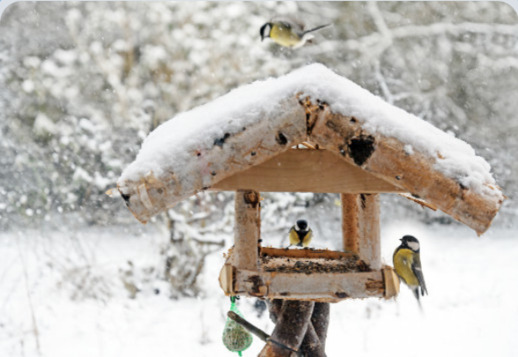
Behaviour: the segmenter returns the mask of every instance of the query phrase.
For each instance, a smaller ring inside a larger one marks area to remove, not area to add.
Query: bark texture
[[[222,140],[204,144],[203,152],[185,153],[193,156],[187,167],[178,172],[169,172],[158,178],[151,171],[139,180],[118,182],[118,188],[129,209],[140,221],[145,222],[152,216],[171,207],[177,202],[203,190],[215,188],[219,182],[265,162],[303,142],[310,142],[314,147],[330,151],[346,162],[363,170],[388,184],[387,188],[382,188],[375,192],[404,191],[453,217],[481,234],[487,230],[502,204],[504,197],[498,187],[486,185],[487,190],[483,192],[470,190],[454,179],[446,176],[435,168],[435,164],[443,158],[430,156],[416,150],[410,155],[405,149],[405,143],[369,130],[361,119],[331,112],[324,99],[312,100],[295,97],[279,104],[279,116],[274,120],[258,120],[243,130],[233,133],[226,133]],[[229,184],[228,180],[223,189],[242,189],[242,180]],[[370,192],[367,187],[364,192]]]
[[[276,299],[268,301],[271,320],[277,324],[271,336],[272,340],[290,348],[288,349],[270,341],[263,349],[258,357],[284,357],[301,355],[305,356],[320,357],[325,357],[325,343],[329,321],[329,303],[317,303],[293,300],[280,300]],[[298,354],[292,351],[292,350],[298,351]]]

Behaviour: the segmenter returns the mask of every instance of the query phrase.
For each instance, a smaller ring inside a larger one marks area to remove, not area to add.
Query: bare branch
[[[515,37],[518,35],[518,26],[514,25],[496,24],[472,23],[467,22],[458,24],[444,23],[436,23],[422,26],[414,25],[405,26],[389,29],[392,41],[388,42],[384,39],[384,35],[380,32],[373,33],[369,35],[358,38],[345,41],[325,41],[316,46],[306,49],[306,54],[311,55],[325,54],[340,48],[346,51],[357,51],[365,55],[374,50],[377,54],[382,53],[396,40],[407,38],[411,38],[449,35],[452,36],[460,36],[467,33],[494,35],[505,35]],[[378,29],[384,25],[377,23]]]

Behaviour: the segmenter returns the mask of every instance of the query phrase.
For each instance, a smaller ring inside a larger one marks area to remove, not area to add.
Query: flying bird
[[[304,25],[298,22],[288,19],[275,19],[264,24],[260,29],[261,42],[266,38],[271,38],[273,41],[282,46],[295,49],[303,46],[305,43],[314,37],[311,33],[331,26],[331,24],[321,25],[308,30],[304,30]]]

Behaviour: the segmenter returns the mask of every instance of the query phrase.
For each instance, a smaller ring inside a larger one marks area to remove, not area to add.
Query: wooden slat
[[[232,256],[233,260],[232,263],[236,268],[243,269],[258,270],[258,247],[260,236],[260,206],[259,202],[260,198],[258,193],[254,191],[240,191],[235,192],[235,214],[234,239],[234,247]]]
[[[211,187],[212,189],[223,190],[253,189],[260,192],[302,192],[335,193],[345,192],[350,193],[404,192],[406,191],[378,178],[359,168],[342,160],[338,155],[326,150],[294,149],[280,154],[265,162],[222,180]]]
[[[357,255],[351,252],[344,252],[328,250],[316,249],[285,249],[281,248],[261,247],[261,256],[277,257],[296,258],[310,258],[333,259],[338,259],[343,258],[347,259],[354,258],[358,259]]]
[[[392,267],[388,266],[384,266],[382,269],[385,286],[385,298],[387,298],[396,297],[399,293],[400,281],[397,275]]]
[[[227,263],[226,262],[220,272],[220,275],[219,280],[220,286],[226,295],[231,295],[233,290],[233,269],[234,269],[231,264]]]
[[[343,249],[346,251],[351,251],[357,253],[359,252],[360,229],[358,220],[359,202],[359,194],[345,194],[343,193],[339,196],[341,197],[342,219],[342,229]]]
[[[385,297],[384,279],[381,271],[354,273],[329,273],[299,274],[275,272],[263,272],[240,270],[236,270],[235,290],[233,294],[248,296],[264,297],[271,299],[306,300],[325,302],[336,302],[351,298]]]
[[[320,120],[315,123],[308,140],[319,144],[320,148],[341,153],[343,160],[355,165],[385,181],[402,188],[413,196],[439,209],[475,230],[479,234],[485,233],[503,202],[504,197],[499,188],[489,183],[484,184],[485,190],[468,189],[460,183],[458,179],[448,177],[438,169],[436,163],[442,160],[439,154],[432,156],[428,153],[415,150],[410,155],[405,149],[406,143],[372,130],[364,125],[364,121],[357,118],[331,112],[329,108],[324,108],[328,115],[320,115],[325,120]]]
[[[379,215],[379,195],[375,194],[341,194],[342,210],[342,228],[343,234],[344,250],[351,251],[357,253],[372,269],[377,270],[381,268],[380,234]]]

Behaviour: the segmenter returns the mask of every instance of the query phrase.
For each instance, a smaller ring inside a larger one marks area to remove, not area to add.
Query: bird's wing
[[[421,288],[421,295],[428,294],[421,266],[420,255],[419,253],[415,253],[414,260],[412,266],[412,270],[417,278],[419,282],[419,284]]]
[[[302,245],[305,247],[307,247],[309,244],[312,238],[312,230],[310,229],[305,235],[302,240]]]
[[[271,19],[271,22],[276,22],[280,23],[284,26],[293,30],[298,33],[303,32],[304,28],[304,24],[298,19],[294,17],[285,15],[283,16],[278,16]]]
[[[279,21],[280,24],[287,29],[291,29],[292,28],[292,24],[290,22],[284,21]]]
[[[289,232],[289,237],[290,245],[298,245],[300,242],[299,236],[298,235],[294,228],[292,227]]]

